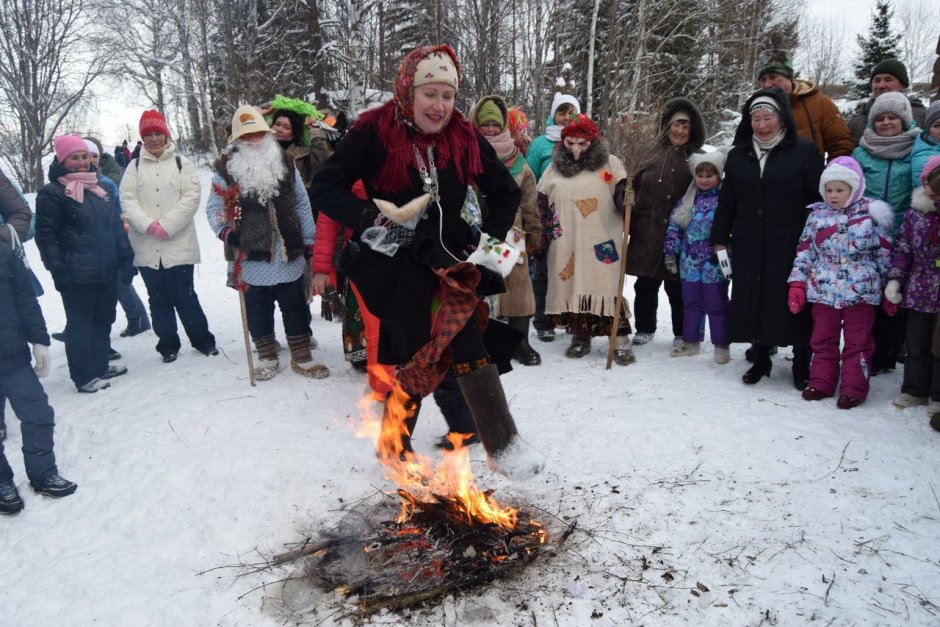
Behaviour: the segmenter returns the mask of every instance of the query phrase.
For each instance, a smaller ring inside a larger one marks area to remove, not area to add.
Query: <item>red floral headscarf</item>
[[[580,138],[593,142],[598,140],[601,136],[598,127],[589,117],[584,114],[578,114],[561,130],[561,138],[571,137]]]

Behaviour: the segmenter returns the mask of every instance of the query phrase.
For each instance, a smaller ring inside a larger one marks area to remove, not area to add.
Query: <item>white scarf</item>
[[[752,136],[752,141],[755,152],[758,156],[759,165],[761,177],[762,177],[767,159],[767,156],[773,148],[777,146],[783,139],[786,133],[784,128],[778,134],[769,140],[765,141],[759,140],[756,135]]]

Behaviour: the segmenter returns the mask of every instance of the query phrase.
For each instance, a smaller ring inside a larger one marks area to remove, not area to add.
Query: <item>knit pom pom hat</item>
[[[162,114],[158,111],[156,109],[144,111],[140,118],[139,127],[140,136],[143,137],[152,132],[157,132],[168,137],[170,134],[165,120]]]
[[[920,175],[920,180],[923,186],[931,188],[934,193],[940,194],[940,155],[936,155],[928,159]]]
[[[76,135],[63,135],[54,138],[54,147],[57,161],[62,164],[68,156],[76,152],[83,151],[89,151],[84,139]]]
[[[581,110],[579,102],[575,96],[569,94],[557,93],[554,96],[549,115],[549,118],[553,118],[559,107],[565,104],[573,106],[576,115],[581,113]]]
[[[926,110],[924,118],[924,129],[929,130],[932,125],[940,119],[940,100],[932,103]]]
[[[873,126],[874,120],[881,115],[888,113],[892,113],[901,119],[903,124],[902,130],[907,128],[913,118],[912,109],[908,97],[898,92],[885,92],[877,97],[871,107],[869,112],[868,121],[869,126]]]
[[[850,198],[846,204],[847,208],[860,200],[865,190],[865,181],[862,167],[855,159],[845,156],[833,159],[827,166],[820,177],[819,190],[820,196],[825,198],[825,187],[827,183],[837,181],[843,182],[849,186],[852,191]]]

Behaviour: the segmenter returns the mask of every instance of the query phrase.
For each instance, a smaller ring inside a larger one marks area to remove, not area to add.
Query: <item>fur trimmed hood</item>
[[[572,154],[564,148],[563,142],[557,142],[552,154],[552,163],[557,171],[565,178],[570,178],[586,170],[593,171],[601,169],[607,162],[610,156],[609,150],[605,141],[601,139],[592,143],[588,149],[584,152],[579,160],[575,160]]]
[[[887,203],[881,200],[872,200],[868,206],[868,210],[869,214],[876,225],[891,230],[893,227],[895,217],[893,208]]]
[[[911,202],[911,208],[925,214],[938,211],[936,204],[928,198],[924,187],[920,187],[913,191]]]

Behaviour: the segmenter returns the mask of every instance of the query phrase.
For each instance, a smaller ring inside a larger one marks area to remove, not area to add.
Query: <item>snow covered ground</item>
[[[900,372],[876,377],[868,403],[851,411],[839,411],[832,400],[807,404],[793,388],[784,354],[776,356],[771,378],[749,388],[739,381],[744,368],[743,346],[734,346],[730,365],[713,365],[710,354],[671,360],[668,306],[663,295],[659,333],[651,345],[637,348],[638,364],[604,371],[606,341],[580,362],[563,357],[566,340],[535,344],[545,360],[541,367],[520,367],[502,378],[521,433],[548,457],[547,473],[529,483],[513,484],[489,473],[479,446],[471,454],[478,482],[501,498],[538,510],[555,530],[576,520],[577,528],[561,546],[508,579],[409,613],[375,615],[366,624],[465,625],[940,625],[940,434],[931,431],[923,408],[898,411],[889,402],[900,390]],[[256,572],[231,566],[256,562],[338,520],[346,507],[393,487],[382,478],[369,441],[355,437],[352,428],[365,379],[343,364],[339,325],[315,317],[316,355],[333,370],[328,380],[306,380],[288,370],[252,389],[248,383],[236,292],[225,287],[221,246],[198,215],[203,260],[197,271],[197,289],[222,353],[210,359],[185,346],[175,364],[161,363],[152,333],[120,339],[121,312],[111,335],[130,372],[96,395],[78,395],[69,381],[63,344],[52,343],[53,371],[44,383],[57,414],[56,451],[62,475],[79,483],[77,494],[57,502],[31,492],[23,470],[17,420],[7,408],[7,453],[27,509],[0,522],[0,626],[352,624],[337,596],[313,590],[306,582],[275,583],[297,573],[296,568]],[[40,299],[50,331],[65,325],[61,304],[31,242],[28,255],[48,293]],[[445,425],[433,403],[426,404],[415,437],[416,449],[429,454]]]

